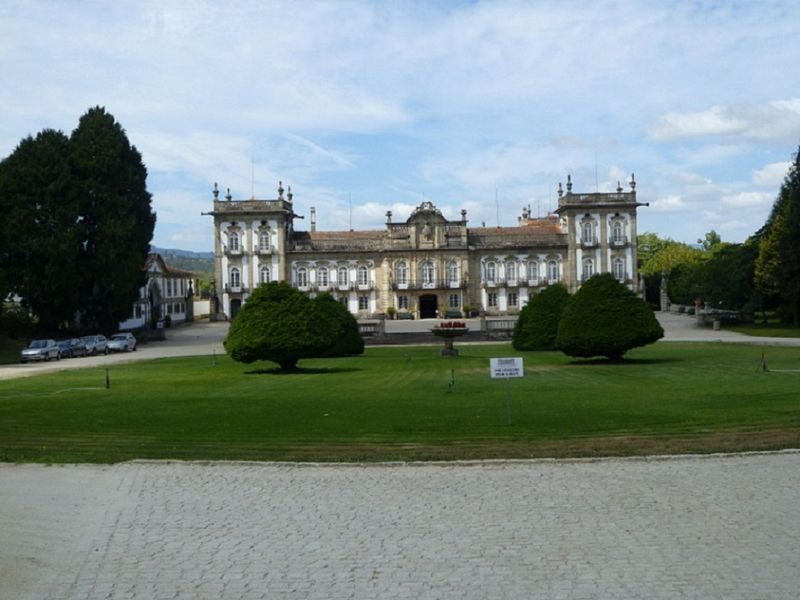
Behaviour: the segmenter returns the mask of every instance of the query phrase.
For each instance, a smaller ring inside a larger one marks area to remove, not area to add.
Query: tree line
[[[129,141],[123,128],[104,108],[98,106],[87,110],[70,136],[50,128],[22,139],[13,152],[0,163],[0,289],[0,299],[15,294],[35,318],[41,331],[53,332],[62,328],[78,328],[111,331],[130,314],[132,304],[145,280],[144,266],[149,250],[156,219],[146,185],[147,172],[140,153]]]
[[[657,305],[661,278],[667,278],[670,301],[679,304],[701,303],[710,307],[737,310],[750,314],[776,310],[784,323],[800,328],[800,148],[794,156],[766,223],[741,244],[725,243],[713,229],[696,246],[661,238],[651,232],[638,236],[640,271],[645,278],[647,300]]]

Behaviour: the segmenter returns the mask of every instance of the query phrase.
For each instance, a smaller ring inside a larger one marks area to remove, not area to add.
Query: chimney
[[[315,207],[311,207],[310,210],[310,231],[315,233],[316,229],[316,212]]]

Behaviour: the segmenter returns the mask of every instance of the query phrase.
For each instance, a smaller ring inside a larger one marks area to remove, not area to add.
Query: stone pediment
[[[435,207],[432,202],[426,201],[420,204],[411,214],[407,220],[408,225],[409,224],[422,221],[442,223],[446,221],[440,210]]]

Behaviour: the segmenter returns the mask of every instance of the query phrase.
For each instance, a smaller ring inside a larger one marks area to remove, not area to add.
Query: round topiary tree
[[[513,332],[512,343],[515,350],[529,350],[540,351],[557,349],[556,342],[559,321],[570,296],[564,284],[557,283],[548,287],[534,296],[521,310]]]
[[[257,360],[268,360],[277,363],[282,370],[294,370],[299,359],[328,356],[338,356],[363,352],[363,342],[359,336],[357,323],[344,306],[333,307],[325,298],[312,300],[304,293],[292,287],[287,282],[271,282],[256,289],[233,320],[225,344],[226,350],[235,361],[246,363],[251,363]],[[349,319],[341,311],[347,312]],[[360,347],[355,337],[361,342]]]
[[[663,330],[649,306],[633,292],[619,282],[609,273],[593,276],[572,296],[565,308],[559,323],[556,344],[567,355],[577,357],[605,356],[613,360],[620,358],[630,349],[652,343],[663,337]]]

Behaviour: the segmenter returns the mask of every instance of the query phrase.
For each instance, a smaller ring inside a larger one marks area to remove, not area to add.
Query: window
[[[142,306],[138,304],[135,307],[135,318],[137,318],[137,319],[142,317]]]
[[[488,298],[488,307],[492,308],[497,307],[497,293],[493,292],[491,292],[487,294]]]
[[[360,286],[364,286],[368,284],[368,270],[366,266],[362,265],[358,267],[357,276],[358,274],[358,283]]]
[[[368,297],[363,295],[358,297],[359,310],[368,310],[369,305],[368,304]]]
[[[626,278],[624,260],[620,258],[616,258],[613,264],[614,278],[621,282],[624,282]]]
[[[348,302],[348,300],[347,296],[339,296],[338,301],[345,306],[347,306]]]
[[[398,297],[398,307],[399,309],[408,310],[409,305],[409,301],[408,296],[402,295]]]
[[[240,272],[238,268],[235,267],[230,270],[230,282],[231,288],[236,289],[240,288]]]
[[[513,292],[512,292],[508,294],[508,306],[511,307],[516,307],[518,304],[518,297],[517,293]]]
[[[269,251],[270,245],[269,232],[262,230],[259,234],[259,252],[265,253]]]
[[[535,261],[530,261],[527,265],[527,278],[529,282],[536,282],[538,278],[538,263]]]
[[[457,309],[460,305],[460,301],[459,296],[458,294],[450,294],[449,297],[449,307],[453,309]]]
[[[229,247],[232,252],[237,252],[239,249],[239,235],[235,232],[231,232],[229,235]]]
[[[586,280],[593,276],[594,272],[594,267],[592,259],[585,259],[583,262],[583,280]]]
[[[425,261],[421,266],[421,277],[423,285],[432,285],[434,282],[434,265],[429,261]]]
[[[308,286],[308,273],[306,268],[301,267],[296,270],[296,277],[297,287],[304,288]]]
[[[505,266],[506,270],[506,280],[509,282],[515,282],[517,278],[517,271],[515,262],[507,262]]]
[[[265,284],[270,282],[270,271],[268,267],[261,267],[260,272],[260,282],[261,284]]]
[[[346,286],[348,282],[348,269],[345,267],[339,267],[337,279],[340,286]]]
[[[548,262],[548,278],[549,282],[553,283],[558,281],[559,277],[559,273],[557,261],[552,260]]]
[[[459,281],[458,272],[458,266],[456,261],[451,261],[448,265],[448,273],[447,275],[449,284],[455,284]]]
[[[403,285],[407,284],[407,265],[405,261],[398,262],[397,269],[396,278],[398,284]]]
[[[167,313],[168,315],[172,315],[173,313],[173,305],[172,303],[168,303],[167,306]]]
[[[496,264],[493,262],[488,262],[485,267],[486,277],[487,282],[494,282],[496,278]]]
[[[325,267],[319,267],[317,274],[317,282],[319,286],[324,287],[328,287],[329,283],[328,273],[328,269]]]
[[[622,224],[616,221],[613,225],[612,233],[613,237],[613,241],[616,243],[622,243],[623,241]]]
[[[591,243],[593,239],[592,228],[592,223],[587,222],[582,225],[582,241],[585,243]]]

